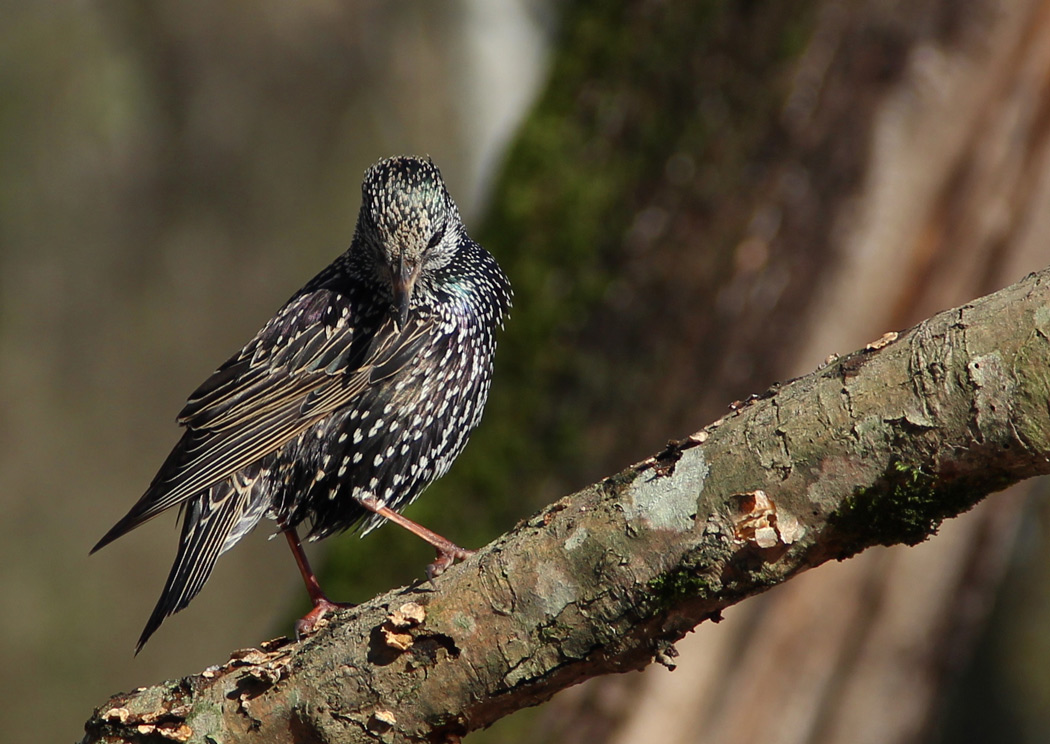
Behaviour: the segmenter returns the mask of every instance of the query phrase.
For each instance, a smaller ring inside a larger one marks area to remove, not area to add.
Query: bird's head
[[[401,326],[407,321],[413,295],[419,277],[440,269],[452,259],[462,230],[462,225],[457,208],[448,193],[438,169],[430,160],[411,157],[395,157],[379,161],[366,172],[362,186],[362,204],[358,227],[360,236],[373,253],[380,280],[390,282],[393,301]]]

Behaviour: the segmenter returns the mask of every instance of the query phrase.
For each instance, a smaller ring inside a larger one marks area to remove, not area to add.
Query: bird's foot
[[[440,575],[457,560],[464,560],[474,555],[476,551],[462,548],[450,542],[447,547],[437,548],[437,559],[426,567],[427,578],[432,582],[436,577]]]
[[[324,616],[329,612],[356,607],[354,603],[343,603],[333,602],[322,596],[314,600],[314,608],[295,623],[296,640],[300,640],[305,636],[312,635],[321,625],[328,623]]]

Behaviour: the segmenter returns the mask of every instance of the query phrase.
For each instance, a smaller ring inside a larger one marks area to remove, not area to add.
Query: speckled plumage
[[[204,585],[217,559],[267,516],[285,530],[308,522],[312,540],[358,526],[369,532],[385,519],[361,503],[369,497],[397,512],[413,501],[428,484],[445,473],[480,420],[490,383],[496,333],[510,305],[510,284],[492,256],[468,237],[436,167],[427,160],[405,157],[380,161],[365,173],[362,205],[351,247],[295,295],[240,352],[234,355],[191,395],[178,420],[187,430],[139,502],[99,542],[94,551],[174,505],[183,508],[183,527],[176,560],[161,597],[139,640],[139,649],[167,616],[185,607]]]

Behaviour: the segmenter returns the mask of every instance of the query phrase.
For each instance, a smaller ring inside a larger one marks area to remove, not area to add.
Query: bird
[[[92,553],[167,510],[179,506],[182,522],[176,557],[159,599],[136,644],[136,655],[167,617],[185,608],[204,586],[218,559],[266,517],[287,539],[314,607],[296,626],[297,634],[310,633],[325,613],[345,605],[330,601],[322,590],[302,548],[298,530],[302,526],[311,542],[354,528],[364,534],[391,520],[432,544],[438,557],[426,570],[431,579],[472,553],[400,514],[432,482],[446,473],[479,422],[490,390],[497,331],[503,327],[513,299],[509,280],[492,255],[468,236],[457,207],[431,158],[401,156],[379,160],[364,173],[360,211],[349,248],[290,298],[250,341],[216,370],[189,397],[176,422],[186,429],[139,501],[92,547]]]

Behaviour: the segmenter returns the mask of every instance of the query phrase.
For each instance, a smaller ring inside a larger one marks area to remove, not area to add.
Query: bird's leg
[[[332,610],[350,608],[354,604],[331,602],[324,593],[310,565],[295,528],[287,527],[284,532],[306,586],[308,593],[314,608],[302,618],[295,623],[296,638],[313,632],[317,624],[326,613]]]
[[[464,560],[475,554],[475,551],[466,549],[459,546],[429,529],[380,504],[374,497],[365,497],[358,500],[365,508],[408,530],[434,547],[437,552],[437,559],[426,567],[427,576],[431,580],[438,576],[456,560]]]

